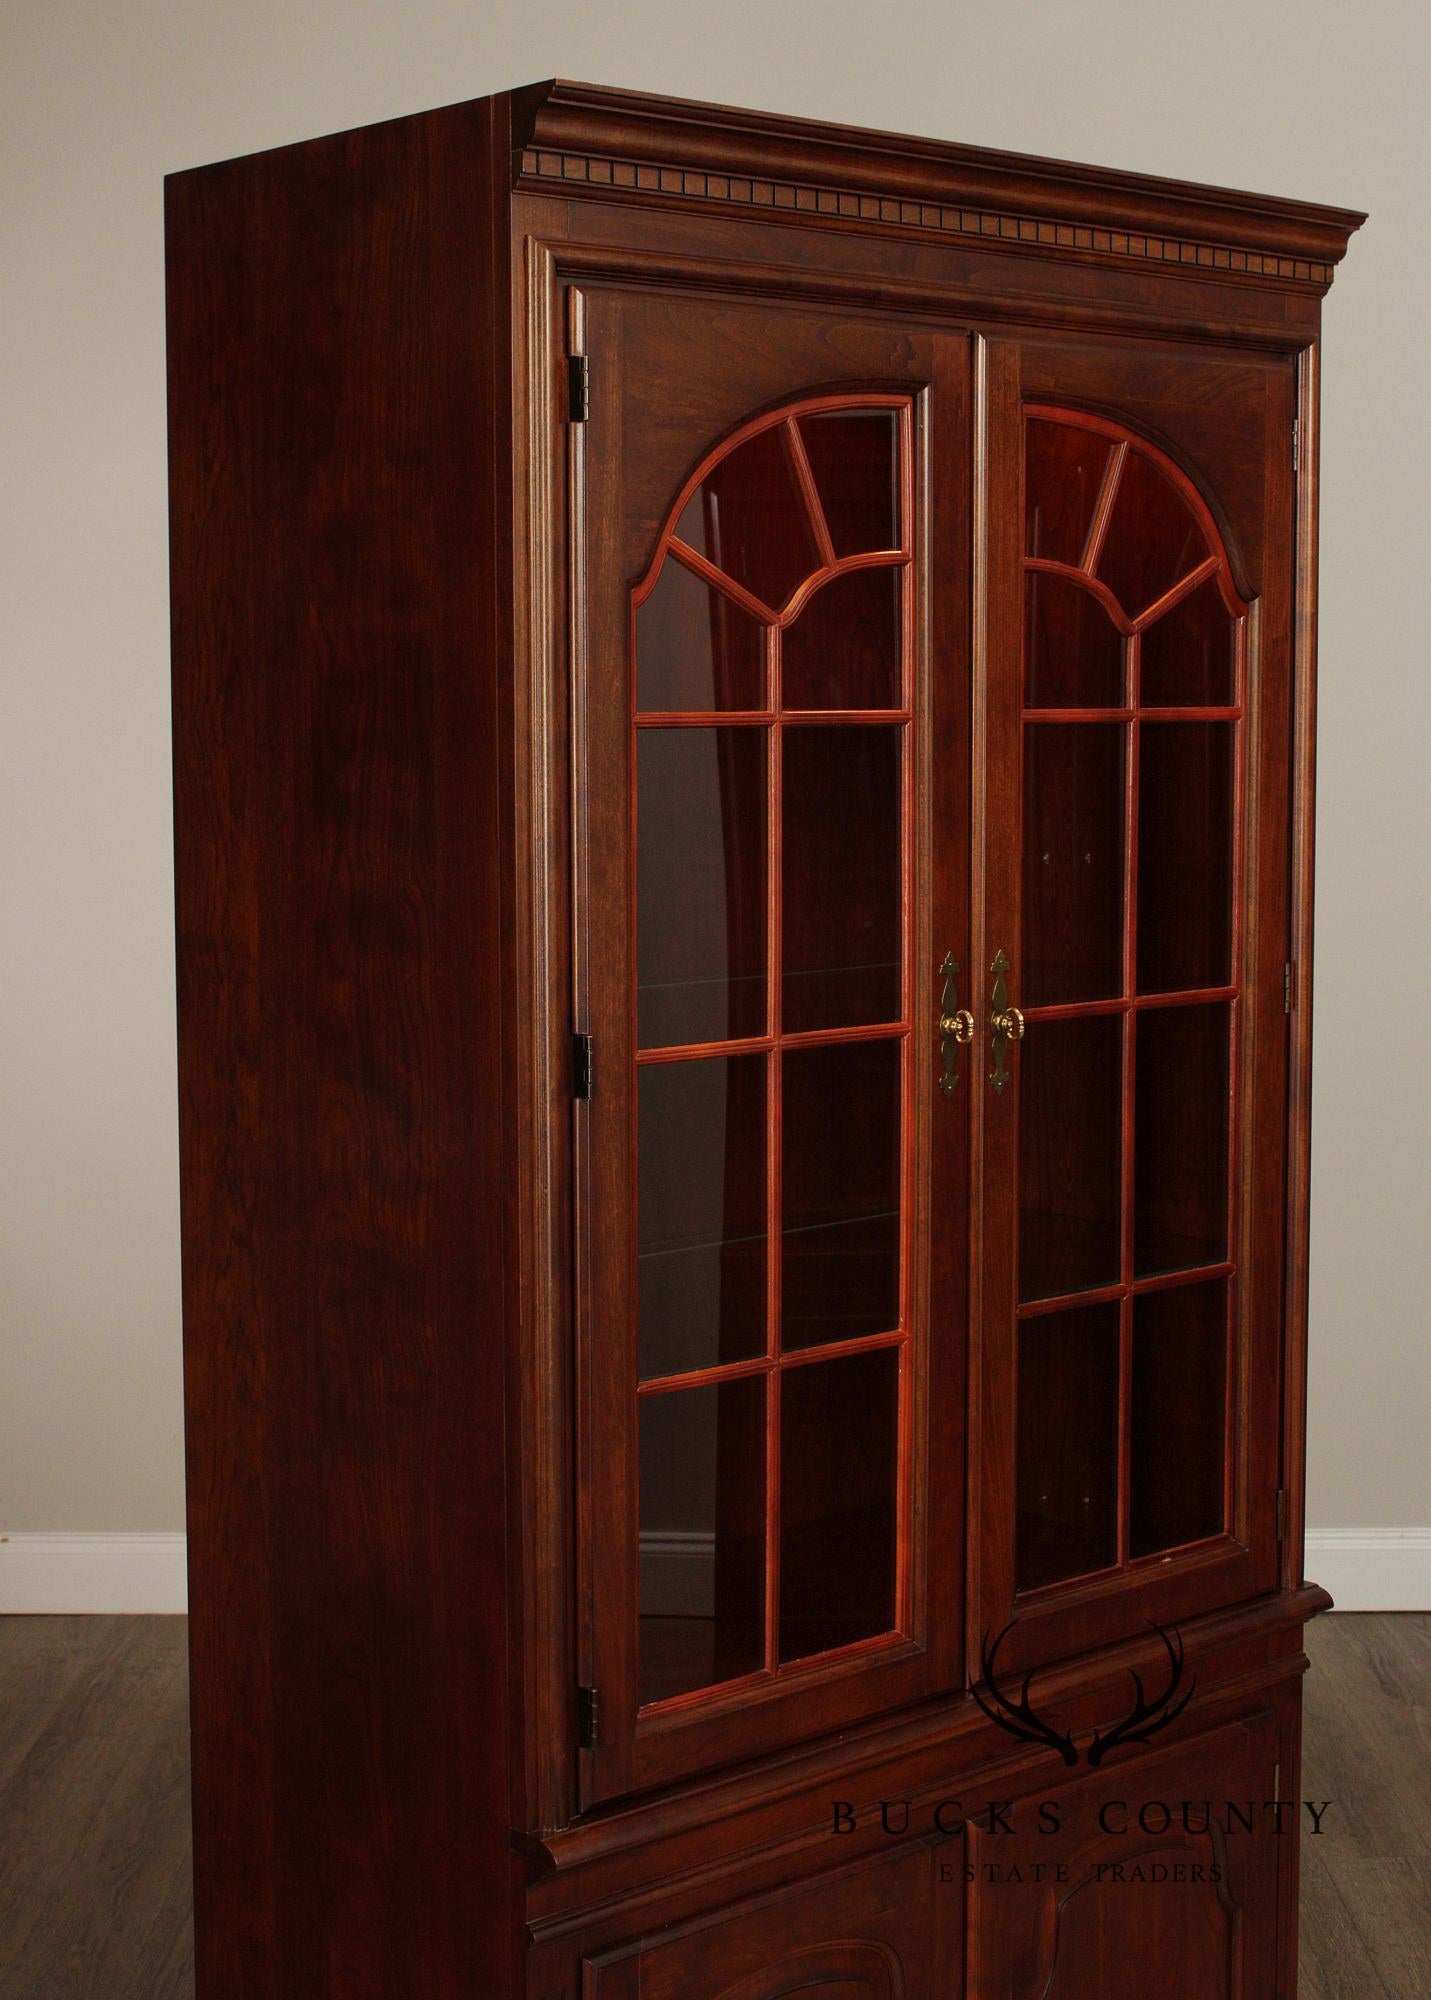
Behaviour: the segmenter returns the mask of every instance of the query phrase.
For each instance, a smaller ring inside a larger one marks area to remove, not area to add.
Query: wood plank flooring
[[[0,1618],[0,1994],[7,2000],[192,2000],[184,1622],[158,1618]],[[1322,1838],[1304,1840],[1300,2000],[1428,2000],[1431,1980],[1431,1615],[1326,1617],[1309,1628],[1303,1797],[1334,1800]]]
[[[193,1991],[189,1858],[185,1625],[181,1618],[0,1618],[0,1993],[7,2000],[190,2000]]]
[[[1426,2000],[1431,1994],[1431,1646],[1431,1616],[1339,1615],[1318,1620],[1306,1632],[1312,1668],[1305,1682],[1302,1797],[1334,1800],[1323,1838],[1303,1840],[1299,2000]]]

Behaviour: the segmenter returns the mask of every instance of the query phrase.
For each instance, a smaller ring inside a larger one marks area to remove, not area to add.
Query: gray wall
[[[1326,312],[1318,1017],[1314,1213],[1311,1517],[1314,1524],[1428,1524],[1427,1074],[1419,1020],[1431,973],[1427,928],[1427,502],[1426,10],[1421,0],[1275,6],[1264,0],[1096,0],[1090,5],[669,4],[458,5],[445,0],[6,0],[0,26],[0,271],[3,275],[0,741],[0,1530],[164,1530],[182,1525],[168,750],[161,177],[166,171],[559,73],[1370,208]]]

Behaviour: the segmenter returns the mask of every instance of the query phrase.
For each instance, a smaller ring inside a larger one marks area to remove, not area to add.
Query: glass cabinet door
[[[1291,486],[1271,458],[1291,419],[1287,362],[1054,339],[968,341],[898,325],[598,286],[570,302],[593,377],[590,419],[570,432],[574,1024],[592,1039],[591,1093],[573,1112],[577,1664],[595,1718],[579,1763],[587,1804],[756,1754],[957,1686],[1006,1626],[1005,1667],[1059,1657],[1272,1589],[1280,1576],[1276,1507],[1286,1182],[1286,844],[1257,830],[1286,824],[1290,716]]]
[[[654,338],[637,302],[593,299],[608,361],[642,389],[585,447],[588,633],[582,705],[589,825],[584,997],[596,1048],[591,1102],[577,1114],[586,1151],[585,1448],[581,1492],[591,1585],[586,1655],[605,1721],[585,1762],[592,1797],[824,1729],[951,1679],[959,1584],[929,1592],[930,1532],[957,1508],[957,1425],[930,1422],[960,1374],[952,1353],[937,1386],[930,1367],[930,1263],[918,1219],[937,1183],[965,1242],[967,1096],[951,1105],[938,1086],[935,920],[967,893],[967,833],[949,826],[936,870],[928,764],[934,716],[921,644],[931,522],[922,469],[940,366],[931,340],[913,344],[897,386],[798,389],[827,371],[809,330],[785,335],[788,392],[761,408],[735,349],[723,352],[706,428],[689,423],[686,460],[663,493],[646,460],[660,453],[660,382],[690,358]],[[940,698],[967,707],[967,675]],[[935,1492],[931,1452],[947,1467]]]
[[[1116,424],[1037,406],[1026,411],[1020,980],[1024,1023],[1018,1124],[1019,1246],[1016,1589],[1022,1595],[1223,1535],[1226,1521],[1226,1345],[1235,1290],[1233,1187],[1235,826],[1246,608],[1183,480],[1156,449]]]
[[[639,1439],[638,1695],[643,1710],[907,1630],[908,1457],[901,1449],[909,1371],[907,1146],[911,1078],[908,788],[910,399],[860,397],[800,406],[728,441],[692,487],[648,577],[634,591]]]
[[[1249,974],[1244,836],[1250,702],[1254,615],[1209,502],[1189,471],[1137,423],[1027,393],[1006,403],[996,551],[1001,647],[991,654],[990,777],[1017,805],[990,871],[985,1098],[988,1315],[982,1328],[991,1385],[980,1549],[983,1630],[1016,1625],[1006,1659],[1052,1657],[1140,1622],[1251,1593],[1276,1556],[1239,1473],[1254,1442],[1276,1451],[1266,1379],[1269,1330],[1245,1281],[1249,1241],[1240,1166],[1247,1135]],[[1139,369],[1104,365],[1104,386],[1140,385]]]

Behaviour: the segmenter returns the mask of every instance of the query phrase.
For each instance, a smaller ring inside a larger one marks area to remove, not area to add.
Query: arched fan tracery
[[[911,695],[912,403],[907,396],[869,393],[805,399],[750,421],[710,452],[675,496],[647,570],[631,591],[636,789],[637,1156],[640,1496],[639,1700],[645,1706],[690,1700],[746,1680],[779,1678],[837,1650],[894,1644],[909,1625],[910,1391],[906,1140],[912,1068],[910,936]],[[700,1552],[678,1617],[657,1557],[673,1541]],[[845,1433],[862,1439],[856,1471],[834,1472],[828,1440]]]
[[[1249,614],[1211,510],[1186,471],[1131,428],[1079,411],[1037,405],[1025,409],[1020,941],[1017,958],[1029,1034],[1021,1052],[1017,1587],[1025,1593],[1132,1566],[1226,1532],[1234,1471],[1227,1430],[1239,1267],[1236,1206],[1241,1002],[1241,770]],[[1067,1449],[1073,1409],[1079,1445]]]

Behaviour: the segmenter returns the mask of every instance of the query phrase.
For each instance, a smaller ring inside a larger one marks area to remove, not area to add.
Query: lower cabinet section
[[[625,1912],[609,1901],[582,1923],[577,1903],[563,1922],[536,1927],[529,2000],[903,2000],[1293,2000],[1295,1955],[1297,1684],[1294,1679],[1253,1714],[1213,1721],[1202,1733],[1169,1744],[1118,1748],[1103,1768],[1065,1768],[1056,1755],[1023,1760],[1013,1776],[988,1762],[918,1789],[896,1837],[842,1866],[724,1898],[697,1873],[652,1879],[652,1892]],[[789,1859],[792,1872],[834,1857],[814,1844]],[[880,1792],[857,1809],[865,1838],[879,1821]],[[757,1847],[748,1865],[771,1867]]]
[[[1295,1808],[1277,1809],[1277,1729],[1271,1714],[1228,1726],[1164,1756],[1144,1754],[1079,1783],[1050,1786],[1046,1800],[1023,1801],[1008,1812],[1012,1833],[970,1823],[967,1838],[967,2000],[1273,2000],[1278,1993],[1278,1889],[1296,1837]]]
[[[947,2000],[959,1992],[957,1945],[961,1897],[957,1867],[949,1871],[949,1856],[958,1856],[957,1842],[918,1843],[813,1884],[783,1890],[583,1963],[582,2000],[786,2000]],[[941,1885],[941,1862],[953,1878]]]

